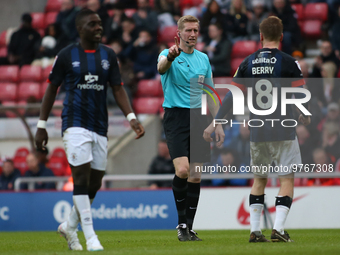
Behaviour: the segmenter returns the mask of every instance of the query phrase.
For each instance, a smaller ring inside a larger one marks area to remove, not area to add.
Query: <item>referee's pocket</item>
[[[182,64],[176,65],[176,71],[172,72],[173,78],[174,83],[183,86],[190,86],[190,81],[189,72],[190,68],[188,64],[185,62],[180,63]],[[185,82],[183,84],[183,81],[187,81]]]

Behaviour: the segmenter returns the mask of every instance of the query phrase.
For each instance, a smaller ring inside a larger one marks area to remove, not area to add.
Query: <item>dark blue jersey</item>
[[[64,89],[67,93],[63,104],[64,106],[62,113],[62,132],[71,127],[82,127],[103,136],[107,136],[108,122],[108,117],[106,101],[107,85],[114,86],[121,86],[121,78],[116,55],[112,49],[100,44],[97,50],[85,50],[77,43],[64,48],[56,57],[53,68],[49,76],[49,81],[52,85],[59,86],[63,83]]]
[[[284,53],[277,49],[264,48],[259,50],[246,58],[240,65],[231,83],[246,91],[247,88],[251,88],[252,96],[252,104],[255,110],[267,110],[271,108],[276,97],[273,97],[273,89],[277,87],[277,105],[276,109],[273,113],[264,116],[250,113],[251,126],[258,126],[256,127],[250,127],[250,140],[253,142],[280,141],[289,140],[294,140],[296,135],[295,131],[295,127],[286,127],[295,125],[292,121],[285,121],[283,120],[294,119],[293,108],[291,104],[287,105],[285,117],[281,112],[281,88],[286,87],[297,87],[305,84],[298,62],[294,58],[289,55]]]

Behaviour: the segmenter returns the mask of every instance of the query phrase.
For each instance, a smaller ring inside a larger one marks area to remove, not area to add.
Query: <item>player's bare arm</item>
[[[43,98],[41,107],[40,112],[40,120],[47,121],[49,115],[54,103],[58,88],[58,87],[51,84],[49,84],[46,90],[45,94]],[[46,146],[48,142],[48,135],[46,129],[42,128],[37,128],[37,131],[35,137],[35,141],[37,149],[42,148],[43,145]]]
[[[305,116],[302,114],[300,114],[299,119],[298,119],[300,123],[301,123],[306,126],[310,124],[311,123],[311,119],[310,116]]]
[[[212,142],[213,140],[211,137],[211,135],[214,131],[215,133],[215,137],[217,144],[216,142],[217,147],[221,147],[222,146],[224,141],[225,135],[223,128],[221,124],[219,124],[214,127],[213,122],[204,130],[203,136],[204,138],[207,142]],[[208,96],[207,101],[209,110],[211,113],[213,117],[217,115],[219,108],[219,106],[215,104],[212,98]],[[216,95],[217,94],[212,94],[216,102],[218,99]]]
[[[124,114],[126,116],[130,113],[134,112],[133,111],[130,104],[128,97],[125,90],[124,90],[122,86],[118,85],[120,86],[112,86],[113,94],[116,100],[117,104]],[[137,119],[133,119],[129,122],[131,127],[137,135],[134,139],[138,139],[145,135],[143,134],[145,133],[144,128],[141,124]]]
[[[224,142],[225,134],[223,128],[221,124],[217,124],[214,128],[213,122],[204,130],[203,137],[207,142],[212,142],[213,140],[211,136],[213,132],[215,132],[215,136],[217,148],[222,146]]]
[[[180,55],[179,44],[177,39],[175,36],[175,45],[169,48],[169,52],[167,57],[163,56],[161,58],[159,62],[158,63],[157,68],[158,72],[162,74],[164,73],[170,68],[173,61],[176,57]]]
[[[217,146],[221,147],[224,141],[224,133],[223,129],[221,125],[215,125],[214,127],[214,121],[212,121],[212,122],[204,131],[203,138],[208,142],[212,141],[211,140],[211,134],[216,130],[215,134],[216,136],[216,141],[218,141]],[[217,114],[213,115],[214,117],[215,115],[215,119],[222,119],[225,117],[232,107],[233,100],[231,92],[229,91],[223,100],[221,107],[218,110]]]

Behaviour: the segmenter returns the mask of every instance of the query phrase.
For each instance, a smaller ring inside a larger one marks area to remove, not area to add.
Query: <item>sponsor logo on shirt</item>
[[[110,66],[110,64],[108,60],[104,59],[101,61],[102,68],[105,70],[108,70]]]
[[[261,58],[257,58],[253,60],[252,59],[252,64],[256,64],[265,63],[275,64],[277,60],[275,57],[270,58],[260,57]]]
[[[87,84],[79,84],[78,83],[77,88],[81,90],[84,89],[91,89],[99,91],[104,90],[104,85],[97,84],[93,84],[94,82],[98,82],[98,75],[93,75],[90,73],[87,75],[85,75],[85,82],[86,80]]]
[[[75,68],[80,66],[80,62],[78,61],[74,61],[73,63],[72,61],[72,66]]]

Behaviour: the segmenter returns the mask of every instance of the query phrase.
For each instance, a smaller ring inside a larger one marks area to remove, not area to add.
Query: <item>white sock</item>
[[[86,240],[90,239],[91,237],[95,235],[95,233],[93,227],[93,223],[92,218],[90,201],[88,195],[74,195],[73,198],[74,203],[79,213],[81,221],[82,227],[85,237]]]
[[[73,206],[70,214],[67,221],[67,228],[72,231],[75,231],[76,230],[79,223],[80,222],[78,214],[76,210],[75,206]]]
[[[80,222],[79,216],[76,210],[75,206],[73,206],[70,214],[67,221],[68,222],[67,227],[69,230],[74,231],[77,229],[78,225]],[[90,204],[92,204],[94,199],[90,199]]]
[[[277,205],[276,208],[276,214],[275,221],[273,229],[277,230],[280,234],[284,234],[284,225],[290,209],[288,207],[281,205]]]
[[[251,204],[250,207],[250,218],[251,232],[258,231],[262,232],[261,231],[260,224],[260,220],[262,213],[262,212],[264,205],[262,204]]]

